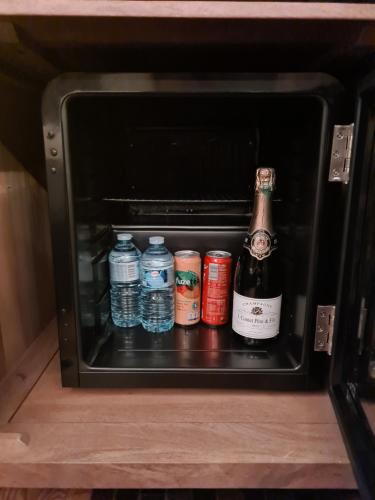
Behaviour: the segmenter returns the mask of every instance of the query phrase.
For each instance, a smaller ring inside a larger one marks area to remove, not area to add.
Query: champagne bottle
[[[270,343],[279,333],[281,302],[282,297],[281,288],[281,277],[277,246],[277,239],[272,224],[272,193],[275,187],[275,170],[270,168],[258,168],[256,172],[255,193],[253,214],[243,246],[242,252],[238,260],[235,272],[232,325],[234,331],[246,338],[246,344],[263,347]]]

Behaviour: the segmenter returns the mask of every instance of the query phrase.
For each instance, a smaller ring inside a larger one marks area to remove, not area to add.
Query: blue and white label
[[[173,267],[167,267],[169,268],[155,270],[155,269],[151,270],[145,269],[143,271],[142,286],[155,289],[164,288],[174,284],[174,271]]]

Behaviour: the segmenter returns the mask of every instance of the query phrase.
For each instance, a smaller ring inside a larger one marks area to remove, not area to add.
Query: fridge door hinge
[[[317,312],[315,335],[315,344],[314,351],[322,351],[327,352],[330,356],[332,353],[332,348],[334,327],[335,313],[335,305],[330,305],[326,306],[318,305]]]
[[[334,125],[334,133],[332,143],[332,147],[330,164],[329,177],[329,182],[341,182],[345,184],[348,184],[350,177],[350,167],[352,151],[354,123],[347,125]]]

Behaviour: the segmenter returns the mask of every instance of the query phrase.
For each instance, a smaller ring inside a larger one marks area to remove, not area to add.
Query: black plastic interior
[[[313,288],[316,261],[316,221],[322,179],[320,159],[324,118],[322,101],[314,96],[284,96],[237,94],[187,95],[109,94],[71,96],[66,103],[70,169],[72,174],[80,314],[81,350],[85,369],[134,370],[205,369],[251,371],[273,370],[294,371],[303,365],[306,345],[312,326],[310,318],[315,296]],[[255,170],[259,165],[276,168],[277,188],[274,199],[274,221],[279,237],[284,280],[280,339],[266,351],[250,350],[231,329],[230,324],[217,330],[201,324],[189,329],[176,326],[171,332],[161,335],[149,334],[141,329],[118,329],[111,324],[109,307],[107,253],[113,242],[113,232],[120,230],[132,232],[140,249],[144,251],[149,235],[164,234],[169,250],[192,249],[200,251],[203,259],[206,250],[223,249],[232,252],[234,264],[240,251],[251,213]]]

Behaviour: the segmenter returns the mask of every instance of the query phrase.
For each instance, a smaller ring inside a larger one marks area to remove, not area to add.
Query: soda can
[[[176,282],[175,297],[175,322],[180,325],[186,326],[195,324],[199,322],[200,318],[201,286],[201,260],[199,252],[189,250],[175,252],[175,278]]]
[[[217,326],[227,324],[229,317],[229,307],[231,278],[232,258],[230,253],[225,251],[216,250],[207,252],[204,259],[203,278],[202,315],[202,321],[209,325]]]

